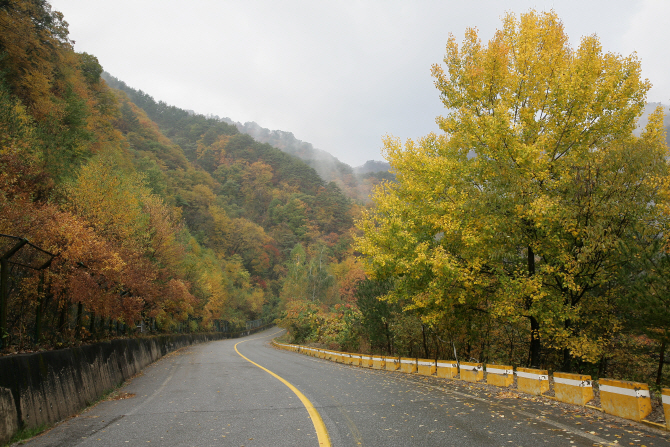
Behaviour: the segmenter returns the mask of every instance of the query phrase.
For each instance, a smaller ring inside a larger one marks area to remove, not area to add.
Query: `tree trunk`
[[[76,338],[81,338],[82,320],[83,309],[83,305],[80,300],[80,302],[78,303],[75,327],[75,330]]]
[[[562,372],[570,373],[572,364],[572,356],[568,347],[563,348],[563,353]],[[571,325],[571,320],[567,319],[564,324],[566,331],[568,331]]]
[[[540,362],[541,343],[539,333],[540,328],[539,323],[535,317],[531,315],[529,315],[531,326],[530,355],[530,366],[534,368],[539,368]],[[535,275],[535,264],[534,253],[530,244],[528,247],[528,276],[531,277]],[[528,297],[526,303],[526,310],[529,311],[532,305],[532,301],[530,297]]]
[[[9,264],[8,260],[4,258],[0,258],[0,348],[4,346],[4,338],[6,333],[9,332],[7,326],[8,301],[9,293]]]
[[[42,318],[45,305],[46,297],[44,294],[44,272],[40,272],[40,280],[38,286],[38,304],[36,310],[34,336],[34,343],[37,344],[39,343],[41,336],[42,322]]]
[[[424,350],[424,358],[429,358],[428,354],[428,350],[424,326],[422,323],[423,346]]]
[[[540,361],[541,345],[539,335],[539,322],[532,315],[530,318],[531,326],[530,359],[530,366],[533,368],[540,368]]]
[[[384,322],[386,338],[387,338],[387,351],[390,356],[392,354],[391,349],[391,344],[390,335],[388,327],[388,323]]]
[[[67,301],[62,304],[60,315],[59,317],[58,330],[62,333],[69,318],[68,315],[68,306],[69,308]]]
[[[563,358],[562,367],[561,371],[567,373],[571,373],[572,359],[569,349],[569,348],[565,347],[567,348],[563,348]]]
[[[660,386],[662,378],[663,368],[665,357],[664,359],[665,355],[666,341],[664,339],[661,343],[660,352],[660,356],[658,369],[656,381],[656,385]]]
[[[95,332],[95,327],[96,317],[95,312],[91,312],[90,314],[89,331],[91,334],[92,336]]]

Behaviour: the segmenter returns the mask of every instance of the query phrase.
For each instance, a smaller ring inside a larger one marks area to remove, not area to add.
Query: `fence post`
[[[9,273],[8,269],[9,263],[5,256],[0,259],[0,348],[4,348],[4,338],[7,332],[6,328],[7,312],[7,307],[9,284]]]
[[[44,293],[44,273],[42,270],[40,273],[40,279],[38,287],[38,305],[36,309],[35,327],[34,334],[34,343],[37,344],[40,342],[42,325],[42,318],[47,297]]]
[[[4,348],[4,338],[7,333],[7,314],[9,294],[9,258],[11,257],[26,244],[29,242],[26,238],[21,238],[10,250],[2,254],[0,258],[0,348]]]

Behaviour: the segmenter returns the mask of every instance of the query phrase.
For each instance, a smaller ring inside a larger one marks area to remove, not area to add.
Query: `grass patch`
[[[44,424],[37,427],[31,428],[22,428],[10,439],[8,443],[3,446],[4,447],[8,446],[15,443],[23,444],[23,441],[27,440],[33,437],[38,435],[51,426]]]

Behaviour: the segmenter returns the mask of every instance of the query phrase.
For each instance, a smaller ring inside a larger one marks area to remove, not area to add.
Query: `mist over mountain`
[[[649,116],[658,106],[662,107],[665,114],[663,121],[663,124],[666,129],[666,140],[670,146],[670,112],[669,110],[670,106],[659,102],[650,102],[645,105],[644,111],[642,116],[638,119],[637,126],[635,133],[639,135],[642,129],[647,125]]]
[[[393,181],[395,177],[388,172],[390,165],[384,161],[369,160],[362,166],[354,168],[338,159],[328,152],[314,147],[311,143],[297,139],[292,132],[266,129],[255,122],[247,122],[243,124],[226,117],[222,118],[215,117],[221,121],[235,126],[240,132],[248,135],[260,142],[269,144],[274,147],[299,158],[316,171],[325,182],[333,181],[346,193],[351,197],[363,202],[367,202],[373,186],[383,180]]]
[[[312,144],[298,139],[290,132],[279,130],[272,130],[262,127],[255,122],[248,122],[244,123],[236,122],[229,118],[221,118],[221,120],[237,127],[240,132],[251,136],[256,140],[263,143],[267,143],[285,152],[300,158],[317,171],[322,178],[327,182],[336,180],[345,175],[353,175],[354,172],[351,166],[338,160],[335,156],[325,151],[313,147]]]
[[[390,167],[389,163],[384,161],[368,160],[364,165],[354,168],[354,172],[358,174],[378,173],[381,172],[389,171]]]

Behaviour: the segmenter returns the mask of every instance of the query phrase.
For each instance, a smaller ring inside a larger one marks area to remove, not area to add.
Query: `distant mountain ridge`
[[[372,186],[383,180],[393,181],[394,177],[389,171],[390,165],[383,161],[369,160],[362,166],[353,168],[326,151],[316,148],[310,143],[297,139],[292,132],[266,129],[255,122],[247,122],[243,124],[226,117],[222,118],[215,116],[214,118],[234,126],[242,133],[249,135],[257,141],[269,144],[274,147],[299,158],[311,167],[327,182],[333,181],[351,197],[367,203]]]
[[[388,172],[390,168],[390,163],[383,161],[372,160],[368,160],[364,165],[354,168],[354,171],[358,174],[363,174],[384,172]]]
[[[314,147],[311,143],[297,139],[292,132],[277,130],[272,130],[265,128],[254,122],[245,122],[244,124],[234,121],[227,117],[219,119],[235,126],[242,133],[248,134],[258,141],[267,143],[283,151],[296,156],[306,161],[312,160],[317,166],[311,166],[319,172],[323,171],[324,180],[329,181],[334,179],[328,177],[334,171],[348,172],[352,168],[354,173],[363,174],[373,172],[388,171],[391,167],[386,161],[368,160],[364,165],[353,168],[328,152]]]
[[[669,131],[668,133],[670,134],[670,116],[669,105],[658,102],[651,102],[646,104],[642,116],[638,119],[637,126],[638,131],[642,129],[647,125],[649,116],[657,107],[661,106],[665,114],[663,122],[664,127]],[[670,145],[670,138],[668,142]]]

